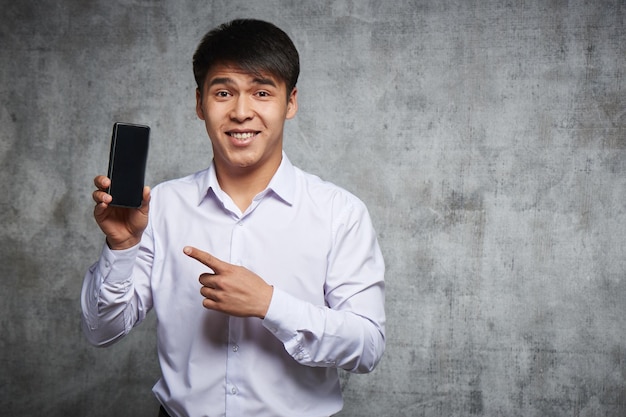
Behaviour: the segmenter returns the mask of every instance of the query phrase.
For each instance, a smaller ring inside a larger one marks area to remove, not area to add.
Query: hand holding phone
[[[124,123],[116,123],[113,128],[109,161],[108,176],[100,175],[94,178],[95,190],[92,195],[93,199],[96,203],[94,210],[94,217],[99,226],[106,236],[107,243],[111,249],[117,250],[130,248],[139,242],[148,222],[148,217],[150,194],[149,187],[144,187],[144,180],[147,157],[149,130],[147,126],[135,125]]]
[[[148,152],[150,127],[146,126],[119,122],[114,124],[111,143],[108,172],[110,183],[108,191],[112,198],[110,205],[121,207],[137,208],[141,206]]]

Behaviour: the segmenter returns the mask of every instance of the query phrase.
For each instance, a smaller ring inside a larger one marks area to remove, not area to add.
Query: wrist
[[[134,238],[130,238],[126,240],[118,242],[114,241],[113,241],[107,237],[106,242],[108,246],[111,250],[124,250],[129,249],[139,244],[141,240],[142,239]]]
[[[268,284],[266,290],[267,291],[264,291],[265,296],[264,297],[264,302],[260,309],[258,314],[257,315],[260,319],[264,319],[269,309],[271,302],[273,294],[274,288],[273,286]]]

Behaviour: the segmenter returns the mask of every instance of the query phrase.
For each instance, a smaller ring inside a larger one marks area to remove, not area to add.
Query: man
[[[108,177],[95,177],[94,217],[107,238],[99,261],[87,271],[82,291],[83,327],[89,342],[103,347],[122,338],[153,309],[157,316],[158,355],[163,376],[152,389],[162,406],[160,416],[330,416],[343,408],[337,368],[360,373],[372,371],[384,352],[384,263],[367,210],[361,201],[345,190],[293,167],[282,150],[284,122],[297,114],[298,53],[288,36],[272,24],[255,20],[235,20],[208,32],[193,57],[198,117],[205,122],[214,157],[209,169],[144,190],[141,208],[131,209],[109,206]]]

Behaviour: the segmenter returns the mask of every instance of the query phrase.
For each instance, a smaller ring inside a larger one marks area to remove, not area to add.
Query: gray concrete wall
[[[117,345],[104,350],[87,346],[79,327],[79,295],[83,272],[99,253],[103,240],[91,216],[92,177],[106,171],[111,125],[116,120],[144,123],[153,126],[148,178],[150,185],[206,167],[211,156],[203,126],[194,115],[194,88],[190,60],[198,40],[207,29],[234,17],[257,17],[273,21],[291,34],[301,53],[300,113],[288,124],[286,150],[295,164],[353,191],[369,205],[387,263],[388,348],[382,363],[372,375],[343,375],[346,404],[341,416],[626,416],[626,6],[623,1],[438,1],[179,1],[2,1],[0,9],[0,156],[1,160],[0,209],[0,411],[11,416],[154,416],[158,407],[149,390],[159,374],[155,356],[154,317]]]

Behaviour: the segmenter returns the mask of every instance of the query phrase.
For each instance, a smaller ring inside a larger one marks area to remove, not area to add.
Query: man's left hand
[[[244,317],[255,317],[264,318],[269,307],[273,292],[273,287],[268,284],[260,277],[244,267],[234,265],[225,262],[208,253],[187,245],[182,251],[188,256],[200,262],[211,269],[213,273],[204,273],[199,276],[199,280],[202,285],[200,292],[204,298],[203,304],[205,308],[222,312],[233,316]]]

